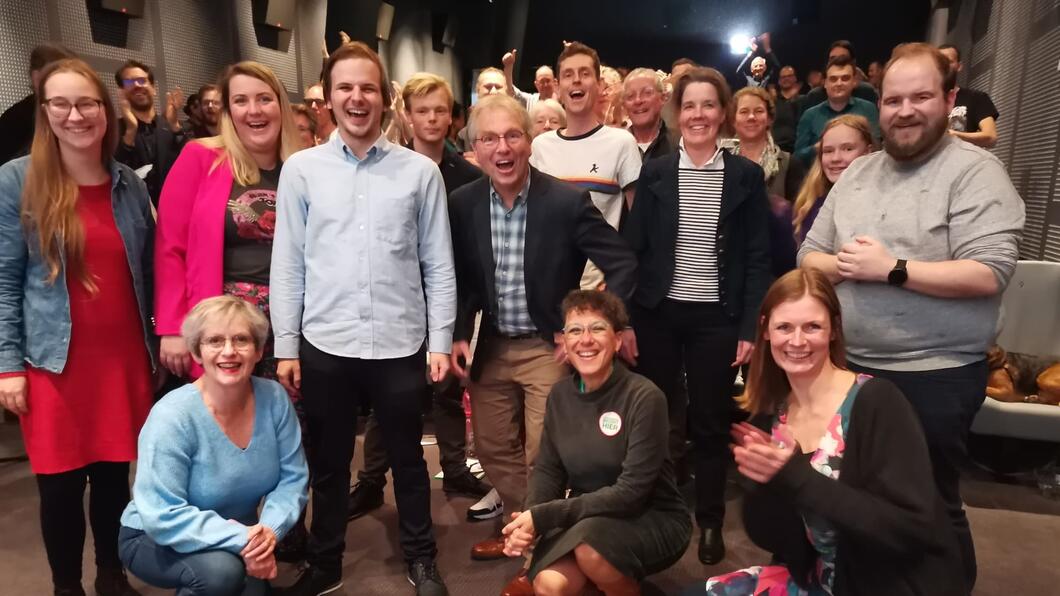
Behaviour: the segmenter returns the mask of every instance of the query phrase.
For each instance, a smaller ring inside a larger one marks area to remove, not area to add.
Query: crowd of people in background
[[[820,71],[808,71],[805,83],[774,54],[769,33],[756,37],[736,71],[737,90],[723,72],[681,57],[667,71],[608,67],[588,44],[565,41],[554,64],[535,68],[532,94],[515,86],[516,49],[479,72],[467,111],[444,78],[425,72],[394,83],[376,51],[349,38],[326,56],[320,81],[294,95],[263,63],[239,61],[186,99],[179,88],[160,94],[152,67],[130,59],[115,72],[116,105],[96,71],[64,47],[43,44],[29,58],[33,93],[0,118],[0,404],[18,416],[40,497],[41,529],[56,595],[81,595],[86,485],[100,596],[135,595],[125,572],[179,594],[265,594],[280,562],[301,563],[294,583],[273,593],[316,596],[341,588],[347,523],[381,506],[388,468],[394,482],[400,548],[417,595],[446,595],[431,514],[431,483],[421,441],[428,413],[437,436],[445,493],[473,497],[468,521],[493,520],[495,534],[470,550],[473,560],[524,559],[502,594],[640,594],[640,581],[677,563],[693,539],[704,576],[687,594],[970,594],[977,574],[975,551],[958,488],[970,424],[982,402],[1001,295],[1015,268],[1025,209],[1000,161],[985,150],[997,142],[997,112],[987,94],[955,85],[962,66],[958,48],[909,42],[862,72],[850,41],[834,41]],[[744,530],[773,560],[723,575],[710,569],[725,560],[725,492],[733,466],[745,487]],[[351,463],[360,419],[366,419],[365,464],[352,488]],[[465,392],[483,479],[467,467]],[[139,460],[130,494],[130,461]]]

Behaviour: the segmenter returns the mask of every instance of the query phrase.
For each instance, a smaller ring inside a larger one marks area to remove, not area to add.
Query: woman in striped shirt
[[[728,449],[728,427],[734,407],[731,394],[737,367],[749,361],[759,305],[771,281],[770,268],[767,194],[762,168],[746,158],[732,155],[718,146],[719,133],[725,130],[731,93],[723,76],[713,68],[694,68],[676,81],[673,97],[682,137],[678,153],[646,162],[638,181],[634,203],[623,231],[638,257],[638,287],[633,299],[632,318],[636,341],[623,343],[624,356],[637,362],[638,370],[662,389],[669,400],[671,458],[679,458],[683,447],[682,430],[685,423],[695,446],[696,520],[700,528],[699,557],[704,564],[715,564],[724,557],[725,549],[721,534]],[[687,412],[680,388],[687,381]]]

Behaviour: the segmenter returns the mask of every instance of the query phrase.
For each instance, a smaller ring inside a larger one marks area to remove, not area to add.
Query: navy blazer
[[[531,168],[526,220],[524,260],[524,278],[529,314],[541,337],[552,344],[555,333],[563,330],[564,320],[560,307],[563,299],[571,290],[578,289],[587,258],[592,260],[603,272],[609,290],[628,304],[633,292],[636,274],[636,259],[618,232],[609,225],[592,202],[588,192]],[[469,341],[473,332],[475,313],[482,312],[483,316],[471,372],[472,379],[477,379],[482,366],[489,356],[493,338],[498,337],[495,262],[492,244],[490,208],[490,182],[486,176],[455,190],[449,197],[450,220],[457,276],[458,302],[454,341]]]
[[[760,304],[772,280],[769,241],[769,206],[762,168],[751,161],[723,150],[724,172],[721,205],[715,243],[719,272],[719,301],[727,316],[738,324],[739,339],[753,341]],[[625,222],[622,233],[638,258],[638,278],[633,303],[652,310],[668,295],[674,275],[676,239],[678,227],[678,171],[680,152],[645,162],[637,184],[633,206]]]

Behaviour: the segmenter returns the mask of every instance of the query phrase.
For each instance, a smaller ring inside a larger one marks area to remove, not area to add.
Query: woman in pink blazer
[[[261,308],[268,317],[268,280],[275,215],[276,188],[282,163],[300,147],[285,89],[267,66],[248,61],[230,66],[221,77],[222,107],[219,136],[192,141],[184,148],[167,177],[160,198],[155,253],[156,280],[155,291],[156,333],[161,337],[160,362],[174,374],[181,377],[201,375],[201,368],[194,364],[179,330],[186,314],[202,299],[223,294],[236,295]],[[265,358],[258,365],[255,374],[275,379],[275,364],[269,339]]]

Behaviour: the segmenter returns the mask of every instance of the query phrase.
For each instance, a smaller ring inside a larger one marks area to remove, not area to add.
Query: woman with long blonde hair
[[[158,282],[155,289],[156,331],[161,338],[160,357],[163,365],[178,377],[201,375],[201,369],[194,367],[179,329],[190,308],[206,297],[230,293],[244,298],[268,313],[268,288],[277,183],[283,162],[301,146],[285,89],[270,68],[249,60],[230,66],[221,77],[222,105],[219,135],[190,142],[178,158],[166,180],[159,203],[159,225],[155,259]],[[268,345],[258,374],[275,377],[275,363]]]
[[[873,149],[873,138],[869,122],[864,116],[846,114],[832,120],[826,124],[817,145],[817,156],[799,191],[794,203],[792,220],[795,238],[799,244],[803,241],[828,193],[843,172],[856,158],[870,153]]]
[[[147,188],[131,169],[111,159],[118,141],[115,112],[109,94],[93,69],[80,59],[63,59],[46,66],[35,89],[37,104],[34,139],[29,155],[0,166],[0,404],[19,416],[27,453],[38,483],[42,534],[56,595],[82,595],[82,555],[86,531],[83,500],[86,484],[90,484],[89,519],[95,544],[96,593],[104,596],[136,594],[126,580],[118,554],[119,518],[129,498],[129,462],[136,458],[136,439],[151,407],[156,340],[150,328],[151,250],[154,228]]]

